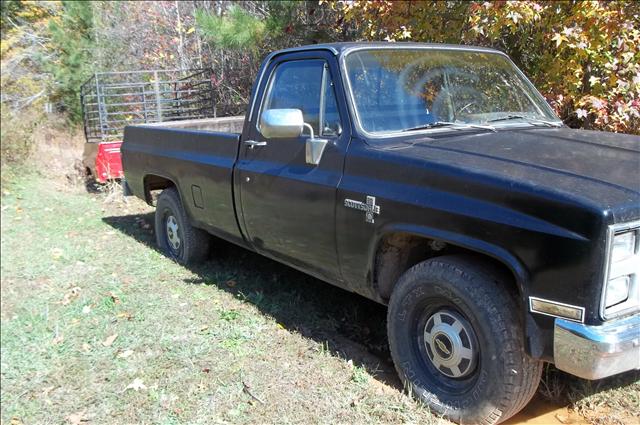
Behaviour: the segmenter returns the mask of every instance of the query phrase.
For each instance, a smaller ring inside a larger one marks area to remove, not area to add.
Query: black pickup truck
[[[238,244],[335,285],[388,305],[388,340],[400,378],[420,401],[452,420],[466,423],[499,424],[523,408],[536,391],[544,362],[552,362],[562,370],[590,380],[640,368],[640,137],[566,128],[554,114],[541,95],[504,53],[490,49],[464,46],[396,43],[343,43],[299,47],[269,54],[261,67],[246,116],[126,127],[122,152],[128,190],[151,204],[157,190],[155,229],[159,246],[171,257],[184,265],[207,257],[210,234]]]

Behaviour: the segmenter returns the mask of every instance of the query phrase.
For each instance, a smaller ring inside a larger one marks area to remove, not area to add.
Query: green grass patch
[[[67,423],[80,417],[94,423],[118,424],[127,423],[185,424],[234,423],[416,423],[433,424],[443,422],[404,394],[389,358],[385,334],[385,308],[223,241],[215,241],[211,261],[198,267],[182,268],[155,249],[152,209],[135,200],[122,203],[106,203],[103,195],[88,194],[83,188],[61,186],[35,175],[24,175],[8,184],[2,198],[1,283],[1,418],[3,423]],[[571,380],[559,375],[546,376],[543,394],[553,397],[556,390],[587,418],[592,405],[614,413],[620,409],[638,412],[639,384],[633,380],[606,387],[585,387],[585,381]]]

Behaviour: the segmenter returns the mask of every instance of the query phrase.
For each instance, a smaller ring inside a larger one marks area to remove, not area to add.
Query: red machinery
[[[162,70],[96,73],[81,86],[81,98],[86,142],[83,157],[84,168],[100,183],[122,178],[124,174],[120,154],[124,128],[127,125],[212,117],[216,116],[213,99],[212,69],[200,69],[196,70]]]
[[[123,178],[124,176],[120,153],[121,141],[112,141],[110,142],[87,143],[85,149],[85,165],[90,171],[93,177],[100,183],[105,183],[110,180]]]

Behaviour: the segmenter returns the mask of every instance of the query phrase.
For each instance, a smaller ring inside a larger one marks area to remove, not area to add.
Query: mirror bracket
[[[306,155],[306,163],[313,165],[318,165],[322,157],[324,151],[328,143],[328,139],[317,139],[313,137],[313,136],[306,141],[305,151]]]
[[[305,145],[305,155],[307,163],[313,165],[318,165],[322,157],[324,151],[329,141],[326,139],[316,138],[314,132],[313,127],[307,123],[303,123],[303,127],[307,128],[309,130],[310,136],[307,140]]]

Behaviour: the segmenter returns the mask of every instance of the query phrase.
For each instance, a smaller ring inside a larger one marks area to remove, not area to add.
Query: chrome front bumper
[[[557,368],[564,371],[585,379],[599,379],[631,370],[640,369],[640,313],[630,317],[612,321],[599,326],[590,326],[558,318],[555,319],[554,334],[554,362]]]

